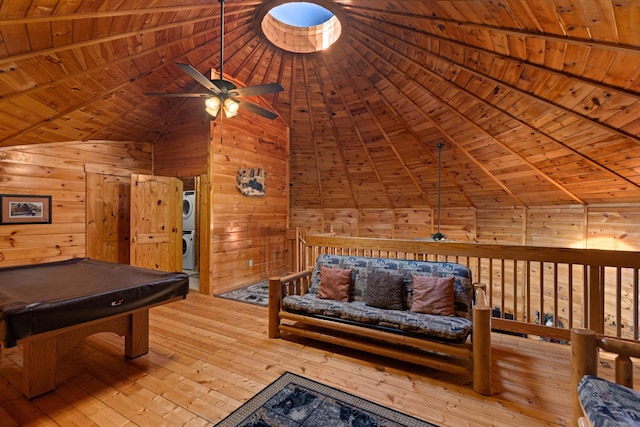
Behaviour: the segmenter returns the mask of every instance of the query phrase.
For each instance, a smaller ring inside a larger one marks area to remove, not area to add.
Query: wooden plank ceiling
[[[246,85],[280,82],[286,91],[262,98],[261,105],[274,109],[291,128],[292,207],[383,209],[436,207],[438,143],[442,143],[442,205],[450,207],[532,206],[566,204],[640,203],[640,3],[636,0],[316,0],[342,18],[343,34],[336,44],[324,52],[298,55],[278,49],[262,36],[257,17],[282,0],[225,0],[225,77]],[[217,0],[33,0],[0,2],[0,147],[70,140],[116,140],[155,141],[183,108],[201,108],[202,100],[144,97],[143,92],[201,91],[199,85],[174,65],[177,61],[191,64],[203,73],[219,68],[220,6]]]

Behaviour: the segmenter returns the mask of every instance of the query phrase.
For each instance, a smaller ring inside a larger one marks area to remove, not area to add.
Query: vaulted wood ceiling
[[[280,1],[225,0],[225,76],[244,85],[280,82],[286,91],[264,97],[260,104],[276,111],[291,129],[292,206],[335,208],[415,208],[436,206],[438,144],[442,143],[442,204],[451,207],[523,206],[565,204],[640,203],[640,2],[633,0],[314,0],[336,13],[344,25],[341,39],[326,52],[296,55],[273,46],[260,32],[260,17]],[[174,63],[187,62],[205,74],[219,67],[220,4],[215,0],[33,0],[0,2],[0,147],[71,140],[113,140],[156,141],[183,108],[201,108],[201,100],[143,97],[144,92],[201,91]]]

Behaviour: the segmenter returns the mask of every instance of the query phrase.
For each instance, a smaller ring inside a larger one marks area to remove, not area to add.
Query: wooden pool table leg
[[[148,353],[149,347],[149,309],[145,310],[137,311],[130,314],[130,328],[127,334],[125,334],[125,355],[129,358],[135,358]]]
[[[55,370],[57,359],[57,340],[55,336],[51,336],[44,339],[28,341],[23,343],[23,392],[28,398],[32,398],[48,392],[55,388]]]

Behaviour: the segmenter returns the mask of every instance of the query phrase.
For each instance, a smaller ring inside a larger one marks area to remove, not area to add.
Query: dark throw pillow
[[[454,301],[454,277],[440,277],[417,275],[412,275],[413,287],[413,298],[411,308],[412,312],[429,314],[447,316],[455,316]]]
[[[321,265],[320,280],[320,285],[318,294],[318,298],[342,301],[349,301],[351,286],[351,269],[347,269],[329,268]]]
[[[403,310],[403,277],[398,275],[394,275],[381,271],[375,271],[367,276],[365,293],[364,297],[364,301],[366,305],[383,309]]]

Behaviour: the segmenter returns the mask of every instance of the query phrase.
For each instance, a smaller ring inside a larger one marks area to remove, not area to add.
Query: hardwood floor
[[[96,334],[77,346],[57,364],[57,391],[29,401],[20,394],[22,357],[20,348],[3,349],[0,370],[0,422],[1,426],[212,426],[286,371],[296,373],[442,426],[567,426],[570,418],[569,375],[570,347],[493,333],[493,395],[487,398],[472,392],[468,379],[322,344],[301,341],[271,340],[267,338],[267,308],[191,293],[186,300],[152,309],[150,323],[150,351],[148,355],[129,361],[123,359],[123,339],[111,333]]]

